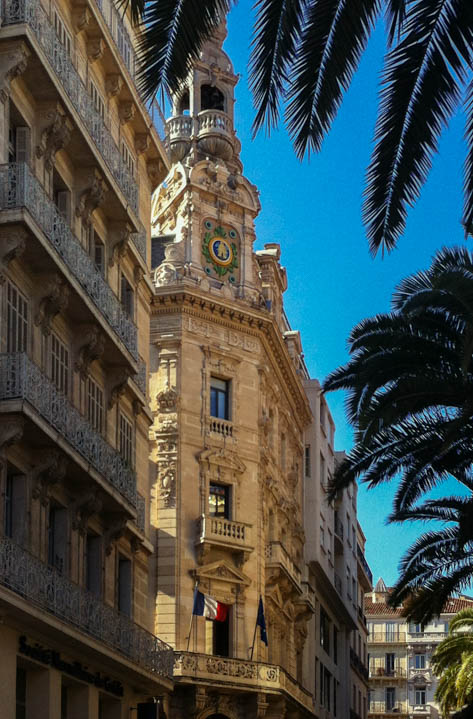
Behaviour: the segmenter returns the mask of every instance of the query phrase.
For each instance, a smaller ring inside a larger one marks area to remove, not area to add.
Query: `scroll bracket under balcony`
[[[91,516],[100,512],[103,505],[102,501],[97,490],[91,490],[91,491],[82,495],[76,499],[71,508],[73,517],[72,525],[73,529],[84,534],[86,533],[88,521]]]
[[[11,81],[25,72],[28,60],[31,53],[25,43],[21,43],[8,47],[0,53],[0,102],[5,103],[9,96],[10,92],[10,85]]]
[[[56,153],[61,150],[69,143],[73,128],[73,124],[60,104],[57,103],[52,106],[46,107],[40,114],[40,120],[41,124],[39,129],[41,139],[39,143],[36,147],[36,155],[38,159],[44,158],[45,167],[50,172],[54,165]]]
[[[56,450],[45,450],[42,454],[38,463],[31,473],[34,485],[32,493],[33,498],[39,499],[44,506],[48,505],[52,486],[62,481],[65,476],[67,468],[67,459],[62,453]]]
[[[9,415],[0,418],[0,461],[5,458],[5,450],[9,447],[19,442],[23,436],[24,426],[24,418],[20,416],[13,416]]]
[[[39,302],[38,311],[35,318],[35,322],[36,326],[41,326],[42,331],[45,336],[49,336],[53,319],[56,315],[65,310],[69,300],[70,291],[68,285],[60,276],[56,274],[50,280],[47,284],[47,289],[46,293]]]
[[[9,263],[21,256],[25,250],[28,233],[22,228],[4,226],[0,228],[0,285],[4,283]]]
[[[108,405],[108,409],[111,410],[116,404],[120,398],[124,393],[128,383],[128,379],[132,376],[130,372],[127,368],[120,368],[115,369],[110,376],[110,385]]]
[[[103,204],[108,189],[105,181],[101,174],[98,170],[94,170],[91,176],[89,176],[89,186],[84,189],[80,196],[79,202],[76,208],[76,216],[81,219],[86,226],[90,224],[91,215],[93,211]]]
[[[125,531],[126,527],[127,519],[125,516],[120,516],[108,523],[108,528],[104,536],[104,542],[105,552],[108,557],[111,554],[114,542],[119,540],[123,535]]]
[[[109,259],[109,266],[112,267],[118,262],[125,257],[131,238],[133,228],[127,223],[124,227],[122,223],[118,223],[116,229],[112,229],[115,238],[112,242],[112,246]]]
[[[79,334],[81,340],[81,344],[78,350],[75,364],[75,368],[80,374],[83,379],[87,379],[90,367],[93,361],[98,360],[103,354],[105,346],[105,338],[97,325],[86,325]]]

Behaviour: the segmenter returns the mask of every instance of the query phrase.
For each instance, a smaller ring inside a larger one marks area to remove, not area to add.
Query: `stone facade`
[[[147,391],[151,286],[148,279],[151,193],[167,172],[168,160],[156,130],[135,86],[134,37],[127,18],[121,18],[111,2],[19,0],[3,4],[0,33],[0,518],[0,695],[2,719],[78,717],[85,719],[125,718],[137,703],[171,689],[172,657],[169,647],[154,636],[149,567],[153,546],[150,540],[148,439],[150,420]]]

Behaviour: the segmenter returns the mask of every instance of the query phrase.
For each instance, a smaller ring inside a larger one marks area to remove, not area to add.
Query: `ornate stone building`
[[[148,697],[165,694],[172,686],[172,652],[152,633],[154,584],[149,583],[150,558],[148,433],[151,419],[147,397],[149,338],[149,225],[151,193],[167,172],[168,161],[151,118],[135,87],[134,38],[127,18],[121,18],[109,0],[16,0],[2,4],[0,35],[0,650],[0,698],[2,719],[98,719],[121,719]]]
[[[237,79],[230,61],[221,48],[225,33],[221,27],[214,41],[207,43],[175,102],[167,129],[172,168],[153,198],[153,280],[155,288],[151,313],[151,407],[154,419],[151,431],[156,476],[151,521],[156,530],[157,562],[156,633],[176,648],[175,689],[169,713],[176,719],[192,716],[198,719],[276,718],[313,716],[312,686],[304,686],[303,658],[309,620],[314,610],[313,591],[309,588],[304,569],[303,488],[304,432],[312,417],[302,380],[307,374],[302,361],[299,334],[290,330],[282,305],[287,282],[278,244],[267,244],[264,250],[253,252],[254,220],[260,209],[257,190],[243,175],[233,123],[233,90]],[[192,615],[194,588],[229,606],[227,621],[215,622]],[[252,651],[259,596],[263,597],[270,646],[266,648],[258,634]]]

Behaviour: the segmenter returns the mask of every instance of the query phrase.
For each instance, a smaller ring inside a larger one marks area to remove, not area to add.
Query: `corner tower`
[[[298,334],[290,330],[283,308],[283,293],[288,285],[276,242],[254,253],[254,221],[260,209],[257,189],[243,175],[233,123],[234,88],[238,79],[222,46],[226,32],[223,23],[208,43],[173,102],[173,114],[167,123],[167,143],[173,167],[153,198],[152,233],[154,295],[151,312],[151,355],[152,462],[156,467],[154,505],[151,520],[156,532],[157,630],[176,650],[173,718],[242,719],[247,716],[271,719],[287,716],[297,719],[312,715],[312,695],[304,686],[303,650],[313,601],[304,577],[302,496],[303,433],[312,416],[302,384],[304,371]],[[227,620],[219,622],[192,616],[194,588],[228,607]],[[258,635],[251,652],[260,595],[264,603],[269,639],[268,649]]]

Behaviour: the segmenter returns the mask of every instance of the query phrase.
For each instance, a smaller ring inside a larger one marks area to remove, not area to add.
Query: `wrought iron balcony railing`
[[[123,310],[118,299],[74,234],[54,203],[49,198],[41,185],[25,163],[12,163],[7,165],[0,165],[0,210],[26,208],[41,229],[49,243],[62,259],[116,334],[133,356],[137,359],[137,328]]]
[[[32,604],[64,621],[91,637],[102,642],[146,670],[166,679],[171,679],[173,670],[173,651],[170,646],[126,617],[104,603],[96,596],[74,583],[6,537],[0,537],[0,584],[6,587]]]
[[[147,367],[145,362],[140,356],[138,359],[138,373],[133,376],[133,380],[142,393],[146,398],[147,394]]]
[[[407,702],[396,702],[374,701],[370,701],[369,706],[368,713],[373,714],[406,714],[408,711]]]
[[[369,634],[368,639],[368,643],[406,643],[406,632],[375,632]]]
[[[370,664],[369,670],[369,674],[370,678],[388,679],[405,678],[407,675],[406,668],[399,666],[395,666],[391,668],[386,668],[385,664]]]
[[[357,557],[361,564],[365,573],[367,576],[371,585],[373,584],[373,576],[362,549],[358,543],[357,545]]]
[[[2,25],[26,24],[30,27],[41,47],[50,65],[60,81],[62,87],[72,103],[80,118],[133,211],[138,215],[138,186],[122,158],[119,150],[101,115],[97,110],[89,93],[74,65],[66,48],[61,42],[42,5],[40,0],[14,0],[3,4]]]
[[[135,474],[123,458],[89,423],[30,358],[24,353],[11,353],[9,354],[0,354],[0,401],[19,399],[27,402],[82,456],[123,496],[135,507],[137,503],[136,481]]]

